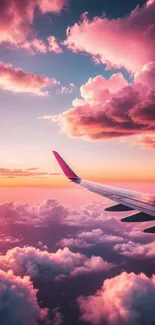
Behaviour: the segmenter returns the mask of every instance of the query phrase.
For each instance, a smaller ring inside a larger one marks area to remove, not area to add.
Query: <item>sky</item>
[[[105,209],[114,203],[108,199],[79,187],[64,177],[51,151],[58,151],[79,177],[141,192],[155,194],[155,85],[155,0],[140,1],[134,0],[82,0],[0,0],[0,157],[0,325],[155,325],[155,238],[153,234],[143,232],[144,229],[154,226],[154,222],[129,223],[121,222],[122,218],[130,216],[131,212],[109,212]]]
[[[64,177],[60,175],[60,171],[52,155],[52,149],[57,150],[75,169],[82,177],[97,181],[146,180],[155,180],[154,161],[155,157],[154,112],[154,76],[155,72],[154,37],[154,1],[125,1],[119,0],[116,5],[114,0],[109,1],[43,0],[33,1],[27,0],[23,2],[12,0],[8,1],[2,0],[0,4],[1,19],[0,36],[0,115],[0,146],[2,154],[0,160],[0,186],[31,186],[44,187],[69,186]]]

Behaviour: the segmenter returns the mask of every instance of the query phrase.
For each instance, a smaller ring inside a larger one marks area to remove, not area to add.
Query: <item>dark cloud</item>
[[[15,273],[13,274],[21,276],[28,275],[32,277],[30,278],[41,277],[48,278],[52,277],[54,278],[68,276],[68,275],[75,276],[85,273],[97,272],[106,271],[116,266],[103,260],[100,256],[91,256],[91,259],[80,253],[74,253],[66,247],[62,250],[60,249],[53,253],[49,253],[48,251],[44,250],[37,249],[33,247],[27,247],[19,248],[21,247],[16,247],[7,251],[6,255],[0,255],[0,267],[5,271],[11,270]]]
[[[13,275],[12,271],[6,272],[0,270],[0,321],[1,325],[22,325],[27,324],[32,325],[36,325],[39,320],[44,320],[43,324],[47,324],[48,308],[41,309],[38,304],[36,298],[37,290],[33,286],[29,278],[30,277],[26,277],[20,278]]]

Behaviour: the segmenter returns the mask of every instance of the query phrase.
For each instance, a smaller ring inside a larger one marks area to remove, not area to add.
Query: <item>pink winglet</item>
[[[56,151],[53,151],[53,153],[57,161],[64,173],[67,177],[68,178],[72,180],[76,179],[80,179],[79,178],[72,170],[62,158]]]

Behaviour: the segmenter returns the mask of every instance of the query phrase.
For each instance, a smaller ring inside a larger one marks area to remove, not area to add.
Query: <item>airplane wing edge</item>
[[[86,189],[92,192],[105,197],[115,202],[120,203],[115,206],[114,210],[120,212],[123,210],[135,210],[141,212],[122,219],[121,221],[126,222],[136,222],[153,221],[155,217],[155,195],[147,194],[119,188],[90,181],[85,180],[80,178],[68,165],[56,151],[52,151],[58,163],[66,177],[73,182],[80,185]]]

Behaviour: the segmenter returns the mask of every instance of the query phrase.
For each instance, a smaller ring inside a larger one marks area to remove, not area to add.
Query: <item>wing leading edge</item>
[[[63,172],[68,179],[80,185],[88,190],[97,194],[108,198],[118,203],[115,205],[106,209],[108,211],[129,211],[136,210],[140,212],[135,213],[127,217],[122,219],[123,222],[140,222],[151,221],[155,220],[155,195],[132,191],[114,187],[89,181],[82,179],[76,175],[59,154],[55,151],[52,151],[55,157]],[[151,227],[144,230],[146,232],[155,232],[155,227]]]

